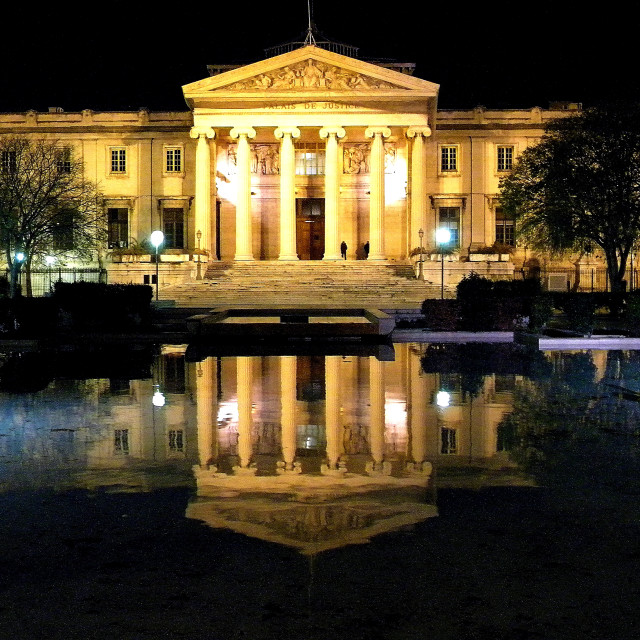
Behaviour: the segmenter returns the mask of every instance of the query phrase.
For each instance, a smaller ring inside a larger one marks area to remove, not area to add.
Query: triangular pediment
[[[186,100],[193,105],[203,100],[231,95],[235,97],[261,95],[266,97],[285,96],[290,98],[300,96],[370,96],[384,94],[397,94],[415,97],[437,97],[438,85],[390,69],[325,50],[315,46],[306,46],[287,53],[210,77],[184,86],[183,90]]]

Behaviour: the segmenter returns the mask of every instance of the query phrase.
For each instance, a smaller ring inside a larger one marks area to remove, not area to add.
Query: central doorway
[[[325,203],[323,198],[301,198],[296,200],[296,237],[297,253],[300,260],[322,260],[324,253],[325,226],[324,213],[324,207]]]

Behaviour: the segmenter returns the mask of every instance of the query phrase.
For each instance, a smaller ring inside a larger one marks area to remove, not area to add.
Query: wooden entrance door
[[[297,253],[300,260],[321,260],[324,254],[324,199],[320,198],[305,198],[296,200],[296,225]]]

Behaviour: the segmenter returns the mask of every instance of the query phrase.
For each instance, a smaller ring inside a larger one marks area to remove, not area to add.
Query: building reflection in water
[[[425,345],[397,344],[393,360],[369,355],[310,355],[207,357],[195,362],[187,361],[185,346],[164,347],[155,364],[151,378],[134,380],[102,379],[79,381],[57,380],[33,395],[3,395],[0,428],[1,482],[7,487],[38,483],[135,491],[196,483],[196,495],[187,508],[187,515],[210,524],[311,552],[370,539],[373,535],[415,523],[436,515],[432,469],[437,468],[438,486],[530,483],[511,460],[499,424],[511,410],[519,375],[483,375],[473,394],[464,392],[458,373],[425,373],[422,366]],[[161,394],[165,404],[151,401],[154,393]],[[438,393],[447,392],[447,402],[438,401]]]

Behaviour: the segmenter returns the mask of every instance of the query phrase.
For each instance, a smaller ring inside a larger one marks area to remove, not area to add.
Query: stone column
[[[385,387],[384,364],[372,355],[369,359],[370,365],[370,374],[369,378],[370,386],[370,432],[369,436],[371,452],[373,460],[374,469],[381,472],[384,455],[385,408]]]
[[[293,138],[300,138],[300,130],[295,127],[278,127],[274,133],[276,138],[281,139],[280,150],[280,249],[279,260],[298,260],[296,241],[295,179],[295,152]]]
[[[338,140],[345,137],[345,130],[340,127],[325,127],[320,130],[320,138],[326,138],[325,163],[325,245],[324,260],[341,260],[338,217],[339,211],[340,156]]]
[[[282,427],[281,438],[282,453],[285,471],[293,471],[295,459],[297,427],[296,422],[296,388],[297,358],[294,356],[283,356],[280,358],[281,368],[281,423]]]
[[[326,443],[327,466],[329,470],[337,470],[339,461],[341,453],[342,435],[340,407],[340,370],[341,356],[325,356],[325,382],[326,388],[325,399],[325,407]]]
[[[386,127],[371,127],[366,129],[365,136],[372,139],[370,158],[370,243],[369,260],[385,260],[384,243],[385,182],[384,165],[384,139],[391,135],[390,129]]]
[[[201,232],[200,248],[208,250],[213,256],[211,236],[211,152],[208,140],[214,140],[216,131],[209,127],[193,127],[190,131],[190,137],[197,140],[196,152],[195,216],[195,233]]]
[[[420,245],[419,230],[423,229],[426,238],[433,238],[435,231],[427,220],[427,212],[428,208],[427,201],[426,174],[426,150],[425,139],[431,135],[431,129],[427,126],[424,127],[410,127],[405,134],[412,141],[411,164],[411,184],[410,188],[411,198],[411,204],[409,234],[409,250]]]
[[[248,469],[251,460],[252,450],[251,434],[252,426],[252,388],[253,378],[252,371],[253,359],[250,357],[238,357],[236,377],[237,383],[238,423],[238,443],[237,450],[239,458],[239,464],[241,469]]]
[[[252,241],[251,185],[251,169],[250,165],[251,159],[249,140],[255,137],[256,133],[254,128],[247,127],[243,128],[233,128],[230,132],[231,137],[238,140],[238,145],[236,157],[237,167],[237,185],[236,222],[236,251],[234,259],[238,261],[249,261],[254,259]]]

